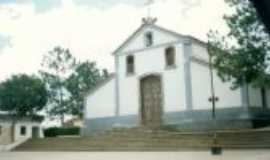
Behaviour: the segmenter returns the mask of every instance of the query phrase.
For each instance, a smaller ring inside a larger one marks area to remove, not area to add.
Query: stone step
[[[15,149],[17,151],[162,151],[177,150],[186,148],[201,149],[209,148],[212,146],[219,146],[236,148],[239,147],[270,147],[270,131],[227,131],[212,133],[214,132],[185,132],[187,133],[179,132],[155,131],[132,129],[129,130],[127,129],[117,130],[113,130],[99,135],[95,135],[87,137],[75,137],[77,138],[68,137],[60,138],[62,137],[54,138],[36,139],[32,139],[23,144]]]

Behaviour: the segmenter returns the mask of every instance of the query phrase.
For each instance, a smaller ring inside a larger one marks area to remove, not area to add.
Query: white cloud
[[[29,73],[35,73],[40,66],[42,55],[52,48],[56,45],[61,45],[64,47],[70,48],[75,56],[83,60],[89,59],[97,61],[99,66],[108,68],[113,72],[113,58],[110,53],[119,45],[140,25],[142,17],[146,15],[146,9],[135,6],[124,4],[120,4],[104,9],[85,7],[74,4],[72,0],[62,0],[63,6],[40,14],[36,14],[34,4],[15,4],[1,5],[11,12],[15,15],[20,15],[14,19],[0,9],[0,24],[1,28],[0,33],[4,33],[12,38],[12,47],[0,51],[0,79],[4,79],[8,76],[12,74],[24,72]],[[225,28],[221,18],[223,13],[228,11],[222,0],[201,0],[200,6],[191,7],[187,10],[186,4],[178,0],[163,0],[156,3],[153,7],[153,14],[159,18],[158,24],[184,34],[190,34],[202,39],[206,40],[206,34],[210,28],[219,29]],[[182,14],[183,10],[187,11],[185,16]]]

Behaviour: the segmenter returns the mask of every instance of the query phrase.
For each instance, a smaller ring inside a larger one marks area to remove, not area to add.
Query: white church
[[[269,110],[270,106],[270,95],[268,91],[262,92],[262,89],[254,88],[250,86],[245,86],[236,90],[230,90],[231,83],[223,83],[214,70],[213,81],[216,101],[215,120],[212,119],[212,103],[210,100],[212,96],[209,63],[209,59],[207,49],[207,44],[193,37],[180,34],[156,25],[156,19],[150,18],[146,18],[138,29],[122,44],[112,53],[115,61],[115,73],[111,74],[108,78],[100,83],[85,96],[84,117],[84,126],[82,134],[86,135],[92,132],[102,131],[117,127],[154,127],[171,126],[183,129],[209,129],[214,128],[221,129],[252,128],[254,120],[264,120],[264,118],[270,118]]]

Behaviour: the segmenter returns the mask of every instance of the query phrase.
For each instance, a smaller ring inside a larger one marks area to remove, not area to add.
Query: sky
[[[119,45],[141,25],[141,19],[147,15],[147,8],[145,4],[148,0],[47,0],[0,0],[0,80],[4,80],[13,74],[22,73],[32,74],[37,72],[41,67],[42,56],[55,47],[59,45],[65,48],[69,48],[74,56],[82,61],[87,60],[96,61],[99,68],[106,68],[113,73],[114,65],[112,53]],[[191,35],[202,40],[207,41],[207,34],[210,29],[216,30],[217,29],[222,33],[226,33],[228,30],[222,18],[225,13],[230,13],[229,7],[225,4],[224,0],[156,0],[152,6],[151,15],[158,18],[157,24],[171,30],[187,35]]]

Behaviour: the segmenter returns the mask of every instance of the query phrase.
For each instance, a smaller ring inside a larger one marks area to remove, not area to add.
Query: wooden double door
[[[162,85],[160,76],[156,75],[150,75],[146,77],[145,77],[140,80],[141,103],[141,125],[148,127],[159,127],[162,123],[162,102],[163,98],[162,89]]]

